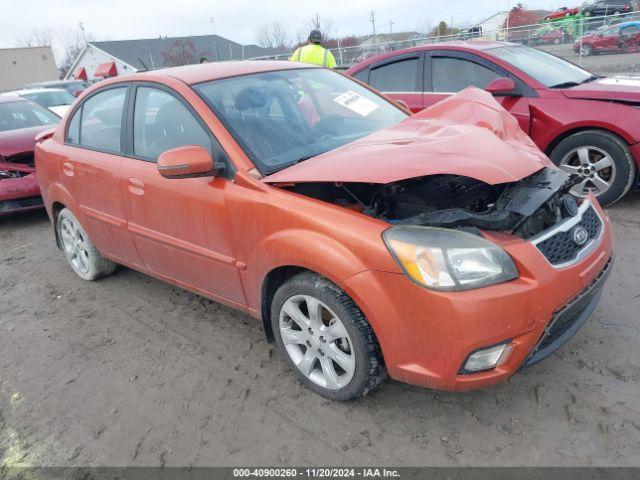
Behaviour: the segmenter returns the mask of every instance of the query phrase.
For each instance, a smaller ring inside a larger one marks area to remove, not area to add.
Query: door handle
[[[66,175],[71,177],[74,176],[74,168],[73,164],[68,162],[64,162],[63,165],[63,173]]]
[[[143,195],[144,193],[144,183],[142,180],[133,177],[128,179],[129,186],[128,187],[129,191],[133,194],[138,195]]]

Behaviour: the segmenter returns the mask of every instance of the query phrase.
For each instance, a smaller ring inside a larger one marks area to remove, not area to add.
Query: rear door
[[[404,102],[414,113],[423,109],[423,74],[423,55],[421,51],[408,54],[404,54],[385,59],[372,65],[369,69],[367,80],[356,74],[356,78],[362,80],[391,98]]]
[[[126,84],[117,84],[95,92],[75,108],[71,115],[67,128],[61,161],[61,175],[62,183],[77,203],[79,211],[74,212],[100,252],[124,263],[138,265],[140,262],[131,237],[126,230],[126,218],[124,205],[120,190],[120,170],[123,158],[125,106],[129,88]]]
[[[227,215],[225,196],[228,189],[238,188],[230,179],[223,177],[206,177],[171,179],[164,178],[158,173],[156,164],[158,156],[164,151],[184,145],[199,145],[205,147],[217,162],[225,162],[231,172],[231,164],[224,152],[201,119],[182,97],[168,87],[151,83],[136,83],[132,89],[129,105],[127,156],[123,161],[121,177],[121,191],[125,201],[129,229],[146,268],[160,275],[200,291],[209,296],[238,305],[246,305],[240,279],[239,264],[235,259]]]
[[[519,91],[520,96],[495,96],[496,100],[513,115],[517,118],[521,128],[528,134],[530,130],[530,119],[529,100],[524,94],[527,89],[523,82],[502,68],[483,58],[467,52],[451,51],[441,50],[443,51],[427,51],[424,61],[424,83],[425,87],[424,104],[425,108],[470,86],[474,86],[483,89],[493,80],[503,77],[507,77],[513,79]]]

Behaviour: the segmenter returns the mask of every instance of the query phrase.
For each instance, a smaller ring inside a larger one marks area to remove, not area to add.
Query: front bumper
[[[576,264],[555,269],[531,243],[503,235],[486,235],[507,250],[518,266],[520,278],[503,284],[462,292],[437,292],[427,290],[412,283],[405,275],[391,272],[365,271],[347,280],[344,285],[346,291],[362,309],[377,335],[389,375],[399,381],[442,390],[470,390],[495,385],[523,368],[543,359],[562,345],[582,326],[597,304],[610,269],[611,249],[611,231],[608,219],[600,207],[595,206],[603,222],[603,234],[597,246]],[[511,340],[512,352],[506,361],[492,370],[468,374],[460,373],[460,368],[472,352],[505,342]],[[565,329],[552,341],[545,343],[552,331],[554,335],[565,321]]]

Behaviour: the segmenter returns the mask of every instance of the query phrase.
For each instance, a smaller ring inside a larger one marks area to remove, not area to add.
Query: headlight
[[[456,291],[473,289],[505,282],[519,277],[518,271],[510,256],[502,249],[484,238],[457,230],[423,227],[402,226],[390,228],[383,233],[383,238],[392,255],[407,275],[415,282],[430,289],[442,291]]]

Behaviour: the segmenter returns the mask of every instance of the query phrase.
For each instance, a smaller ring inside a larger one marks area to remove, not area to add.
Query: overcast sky
[[[452,17],[454,24],[477,22],[497,12],[515,4],[515,0],[363,0],[324,0],[313,2],[294,0],[267,0],[257,1],[235,0],[24,0],[2,0],[2,24],[0,30],[0,47],[12,47],[24,32],[36,28],[49,27],[56,29],[75,27],[81,22],[100,39],[104,38],[114,40],[168,36],[202,35],[212,33],[213,29],[210,19],[215,18],[215,33],[241,43],[255,43],[255,31],[261,24],[278,21],[290,25],[292,33],[315,13],[332,18],[336,29],[340,35],[353,34],[358,35],[370,33],[369,11],[375,10],[378,31],[389,32],[389,21],[394,21],[393,31],[414,30],[418,25],[444,20],[450,24]],[[563,0],[529,0],[522,2],[530,8],[552,9],[567,4],[582,3]]]

